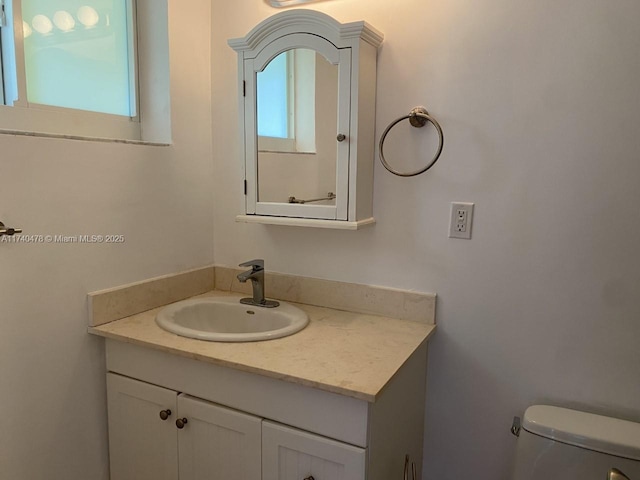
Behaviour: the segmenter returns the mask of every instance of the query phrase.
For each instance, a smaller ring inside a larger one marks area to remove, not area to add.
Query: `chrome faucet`
[[[271,308],[279,306],[279,302],[265,299],[264,292],[264,259],[256,259],[239,264],[240,267],[251,267],[251,270],[243,272],[237,275],[238,280],[242,283],[248,282],[246,280],[251,280],[253,291],[253,298],[241,298],[240,303],[248,305]]]

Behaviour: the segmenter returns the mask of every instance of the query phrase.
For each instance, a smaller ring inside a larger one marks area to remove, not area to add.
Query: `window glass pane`
[[[259,136],[289,138],[288,118],[289,114],[288,97],[288,52],[283,52],[272,60],[263,71],[257,74],[257,127]]]
[[[135,92],[131,90],[131,77],[129,55],[130,49],[128,4],[127,0],[22,0],[22,14],[24,22],[24,49],[28,102],[135,117],[133,109]]]

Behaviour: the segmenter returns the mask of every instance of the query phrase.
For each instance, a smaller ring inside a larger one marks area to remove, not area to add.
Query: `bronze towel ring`
[[[428,114],[427,110],[423,107],[418,106],[412,109],[410,113],[395,120],[386,128],[381,137],[379,144],[379,154],[381,162],[386,169],[393,174],[398,176],[407,177],[415,176],[423,173],[433,166],[440,157],[443,147],[444,140],[442,128],[434,118]],[[411,172],[400,172],[392,168],[387,162],[384,156],[383,148],[385,139],[389,131],[397,124],[405,119],[409,119],[411,125],[417,128],[423,127],[427,122],[431,122],[439,133],[439,143],[437,151],[433,159],[424,168]]]

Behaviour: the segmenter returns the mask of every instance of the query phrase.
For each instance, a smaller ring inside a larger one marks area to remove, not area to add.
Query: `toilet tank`
[[[525,413],[517,444],[514,472],[511,480],[607,480],[612,469],[616,469],[631,480],[640,480],[640,424],[622,420],[552,406],[536,405],[528,408]],[[611,480],[624,480],[625,476],[614,476]]]

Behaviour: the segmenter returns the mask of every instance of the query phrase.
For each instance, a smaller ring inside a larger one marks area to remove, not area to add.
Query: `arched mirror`
[[[336,206],[336,183],[338,119],[338,64],[333,64],[320,53],[308,48],[295,48],[280,53],[268,63],[262,71],[256,73],[256,101],[258,196],[257,201],[263,203],[311,204],[329,206]]]
[[[373,32],[364,22],[342,25],[324,14],[305,10],[297,10],[276,15],[257,26],[246,37],[228,41],[238,51],[241,88],[241,109],[245,171],[246,213],[237,218],[241,221],[354,229],[373,222],[371,207],[374,115],[365,118],[357,111],[364,106],[365,115],[373,113],[375,89],[375,55],[382,36],[373,35],[375,46],[361,38],[362,31]],[[361,56],[367,52],[366,61]]]

